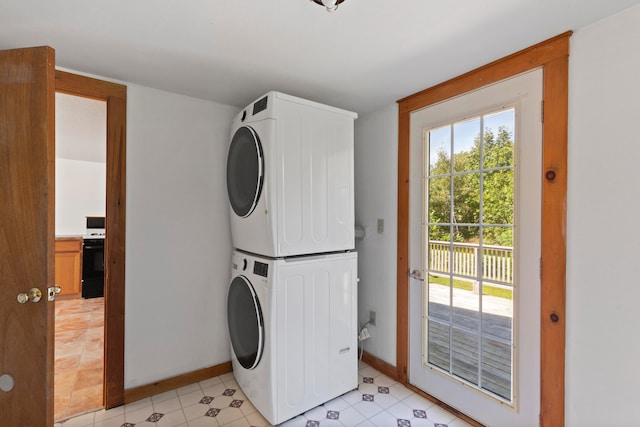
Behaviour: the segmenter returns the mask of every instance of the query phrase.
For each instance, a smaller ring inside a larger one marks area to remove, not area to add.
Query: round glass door
[[[230,286],[227,306],[229,334],[233,350],[240,364],[246,369],[254,369],[260,361],[264,346],[264,325],[261,307],[252,285],[244,276],[238,276],[233,279]]]
[[[227,164],[227,188],[230,203],[235,214],[241,217],[248,217],[256,207],[262,191],[264,176],[264,167],[263,150],[258,135],[251,127],[243,126],[235,132],[230,145]]]

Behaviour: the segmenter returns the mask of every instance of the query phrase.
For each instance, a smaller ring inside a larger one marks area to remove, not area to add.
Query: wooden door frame
[[[106,167],[106,222],[105,261],[105,311],[104,334],[104,404],[106,409],[124,404],[124,316],[125,294],[125,273],[126,167],[126,107],[127,87],[122,85],[57,70],[55,74],[55,88],[56,92],[105,101],[107,106]]]
[[[398,173],[397,319],[397,377],[402,382],[408,385],[408,351],[409,315],[408,311],[409,267],[409,207],[410,115],[414,111],[539,67],[543,68],[543,163],[540,177],[542,184],[541,286],[540,397],[540,426],[564,426],[565,380],[565,338],[566,274],[566,228],[568,88],[569,41],[572,31],[560,35],[435,86],[399,100]]]

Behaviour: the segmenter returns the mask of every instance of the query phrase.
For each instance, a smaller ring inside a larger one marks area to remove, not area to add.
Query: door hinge
[[[539,278],[542,279],[543,266],[542,259],[541,257],[539,260]]]

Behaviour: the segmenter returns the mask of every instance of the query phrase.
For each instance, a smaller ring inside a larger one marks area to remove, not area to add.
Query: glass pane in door
[[[427,190],[425,201],[425,241],[428,258],[425,263],[428,280],[423,363],[463,381],[468,385],[508,402],[513,401],[512,372],[514,258],[513,253],[514,205],[514,143],[515,107],[471,118],[432,130],[426,134],[428,159]]]

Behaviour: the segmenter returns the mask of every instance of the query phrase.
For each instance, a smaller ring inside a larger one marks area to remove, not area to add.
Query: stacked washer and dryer
[[[354,228],[353,127],[357,114],[277,92],[270,92],[240,112],[233,121],[227,166],[227,185],[231,211],[231,229],[234,248],[227,309],[234,375],[245,395],[271,424],[278,424],[357,387],[357,255],[355,251]]]

